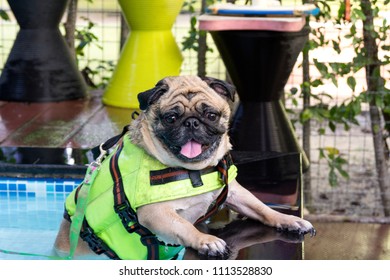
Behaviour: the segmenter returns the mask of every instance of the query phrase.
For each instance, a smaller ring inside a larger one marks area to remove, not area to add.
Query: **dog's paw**
[[[304,235],[297,232],[284,230],[277,230],[276,236],[278,241],[279,240],[280,240],[287,243],[297,243],[295,244],[302,243],[304,240]]]
[[[312,224],[309,222],[305,220],[295,216],[285,216],[280,223],[276,226],[278,230],[285,231],[287,231],[300,234],[301,235],[308,234],[312,237],[316,235],[316,231]]]
[[[193,247],[198,250],[199,255],[203,258],[212,258],[223,259],[227,258],[230,252],[230,251],[225,241],[215,236],[206,234],[202,234],[198,239],[197,241],[197,245]]]

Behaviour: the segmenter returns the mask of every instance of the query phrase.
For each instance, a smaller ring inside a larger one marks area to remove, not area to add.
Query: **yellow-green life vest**
[[[201,171],[200,184],[194,185],[194,181],[187,175],[193,171],[181,169],[173,169],[164,165],[149,155],[142,149],[131,143],[129,138],[126,134],[122,139],[122,143],[103,161],[89,192],[85,214],[85,225],[93,231],[93,238],[98,239],[97,243],[103,243],[105,249],[113,253],[115,257],[105,252],[109,257],[123,259],[132,259],[139,260],[151,258],[145,243],[156,242],[156,239],[141,238],[139,234],[129,232],[114,208],[115,202],[114,196],[118,181],[122,184],[126,199],[131,207],[132,213],[136,212],[137,208],[147,204],[194,196],[222,188],[225,184],[221,179],[220,173],[214,167],[205,172]],[[155,253],[159,259],[170,259],[176,256],[184,247],[180,246],[171,246],[158,242]],[[66,199],[65,206],[67,214],[71,220],[76,210],[77,188]],[[232,163],[228,170],[228,182],[232,181],[237,175],[237,169]],[[163,170],[167,170],[172,174],[178,174],[175,180],[169,180]],[[133,221],[129,226],[138,226],[137,221]],[[83,238],[83,233],[79,235]]]

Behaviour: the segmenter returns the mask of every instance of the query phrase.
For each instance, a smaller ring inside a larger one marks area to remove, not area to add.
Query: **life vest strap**
[[[118,143],[121,138],[129,131],[129,126],[124,126],[122,132],[119,134],[114,136],[107,140],[103,143],[102,144],[91,149],[91,153],[94,155],[99,155],[101,152],[101,150],[107,151],[107,152]]]
[[[107,256],[112,259],[118,260],[120,259],[116,253],[112,250],[109,247],[104,241],[95,234],[93,230],[89,225],[86,219],[84,218],[83,224],[80,233],[80,237],[86,242],[87,242],[91,250],[95,252],[95,253],[99,255],[104,253]]]
[[[228,170],[229,168],[232,164],[232,160],[230,154],[226,154],[220,161],[217,166],[218,171],[219,171],[221,176],[221,180],[224,182],[225,186],[222,191],[217,198],[211,205],[207,212],[194,223],[196,224],[201,223],[216,213],[219,208],[225,201],[227,197],[228,193],[229,186],[228,185]]]
[[[161,185],[177,181],[190,179],[191,183],[194,188],[198,187],[203,186],[203,183],[201,177],[202,176],[219,170],[215,166],[213,167],[209,167],[205,169],[201,170],[189,170],[181,168],[177,168],[169,167],[164,169],[158,170],[150,170],[150,185],[152,186]]]
[[[118,162],[120,154],[123,148],[123,142],[122,142],[113,156],[111,157],[109,167],[110,165],[110,171],[114,184],[113,190],[114,200],[114,209],[120,218],[125,229],[130,233],[136,233],[140,235],[142,244],[147,247],[148,257],[146,257],[150,260],[159,260],[159,247],[160,243],[156,236],[138,222],[138,218],[135,212],[132,208],[129,202],[125,193],[121,174]]]

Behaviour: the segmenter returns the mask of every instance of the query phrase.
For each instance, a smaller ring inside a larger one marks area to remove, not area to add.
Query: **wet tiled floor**
[[[40,103],[0,102],[0,146],[25,147],[45,147],[90,148],[95,146],[111,136],[120,132],[124,126],[130,122],[132,114],[134,110],[109,107],[104,106],[101,102],[101,92],[94,92],[89,99],[58,102]]]

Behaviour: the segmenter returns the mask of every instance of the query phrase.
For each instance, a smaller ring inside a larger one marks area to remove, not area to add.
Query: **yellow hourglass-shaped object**
[[[138,93],[151,88],[161,79],[167,76],[179,75],[183,58],[174,38],[171,30],[174,22],[183,4],[183,0],[118,0],[123,13],[131,30],[129,37],[123,47],[122,51],[111,80],[107,87],[103,97],[103,103],[107,105],[126,108],[139,108],[137,97]]]

